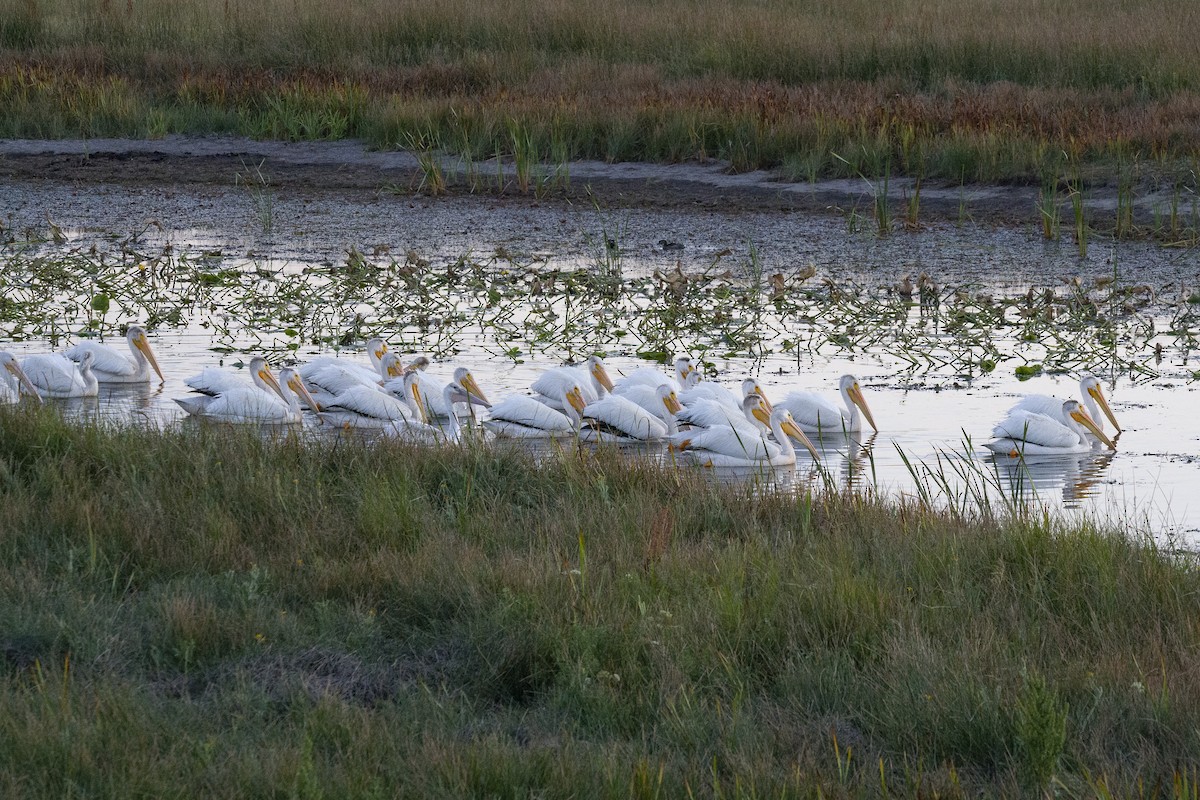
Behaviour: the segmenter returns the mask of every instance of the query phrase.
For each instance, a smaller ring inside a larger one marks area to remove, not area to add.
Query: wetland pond
[[[277,367],[336,351],[361,363],[363,341],[379,334],[398,352],[429,355],[435,376],[467,364],[491,399],[526,390],[539,371],[599,351],[614,375],[685,353],[704,362],[708,376],[734,387],[753,374],[773,397],[797,389],[834,393],[843,372],[857,375],[881,430],[858,442],[826,441],[823,478],[803,455],[795,470],[725,477],[788,487],[823,483],[971,509],[984,495],[999,508],[1015,498],[1152,534],[1164,543],[1194,549],[1200,541],[1200,407],[1193,351],[1200,328],[1200,259],[1195,248],[1092,239],[1084,256],[1069,234],[1047,242],[1039,229],[945,221],[881,235],[855,210],[823,214],[642,206],[485,196],[412,197],[408,192],[284,191],[262,184],[175,187],[8,180],[0,212],[0,346],[18,355],[64,348],[87,330],[123,347],[122,325],[146,323],[167,383],[149,388],[103,388],[99,399],[64,402],[68,415],[163,426],[181,424],[185,378],[210,365],[234,369],[261,352]],[[1086,369],[1097,375],[1123,429],[1115,450],[1021,462],[985,451],[992,427],[1023,393],[1078,397],[1078,374]]]

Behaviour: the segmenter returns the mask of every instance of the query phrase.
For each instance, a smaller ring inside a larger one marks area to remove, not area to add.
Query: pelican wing
[[[630,400],[620,396],[609,395],[587,405],[583,413],[584,420],[595,423],[594,428],[603,433],[605,428],[620,436],[640,440],[660,439],[667,435],[667,427],[660,417],[654,415]],[[662,407],[661,400],[658,405]]]
[[[690,406],[702,400],[716,401],[727,406],[740,414],[742,398],[728,388],[713,381],[702,381],[694,386],[684,390],[679,395],[679,400],[685,407]]]
[[[579,386],[584,403],[590,403],[598,399],[593,385],[592,378],[586,367],[565,366],[550,369],[543,373],[529,387],[536,393],[538,401],[555,409],[562,410],[562,394],[574,386]]]
[[[993,431],[993,436],[1040,447],[1059,449],[1073,448],[1079,444],[1079,437],[1075,432],[1050,416],[1025,410],[1017,410],[996,425]]]
[[[1062,412],[1063,400],[1044,394],[1026,395],[1010,409],[1010,413],[1017,411],[1025,411],[1033,413],[1042,414],[1057,420],[1062,420]]]
[[[255,387],[240,387],[213,397],[178,398],[174,401],[190,414],[236,423],[272,423],[295,422],[297,418],[279,398]]]
[[[396,420],[414,420],[417,416],[405,403],[394,396],[374,388],[359,385],[351,387],[323,407],[328,412],[340,412],[363,418],[360,422],[369,426],[375,420],[380,426]]]
[[[748,461],[759,461],[777,458],[783,452],[778,445],[767,441],[761,433],[728,427],[716,427],[697,431],[692,431],[676,434],[671,440],[678,448],[696,451],[698,458],[710,453]]]
[[[93,341],[85,340],[65,350],[63,355],[72,361],[77,362],[81,360],[85,352],[91,352],[94,358],[92,370],[100,381],[128,381],[148,374],[148,370],[141,370],[127,354],[120,352],[112,347]]]
[[[357,375],[363,382],[374,382],[379,380],[380,376],[378,372],[360,364],[354,363],[348,359],[328,356],[321,356],[313,359],[298,368],[301,377],[307,382],[313,374],[328,369],[342,370]]]
[[[676,380],[657,369],[650,367],[639,367],[616,381],[613,390],[613,394],[622,394],[634,385],[646,385],[654,389],[665,382],[678,392],[681,388]]]
[[[244,378],[222,369],[209,367],[197,374],[185,379],[185,384],[195,391],[214,396],[231,391],[252,388]]]
[[[21,362],[22,368],[31,382],[41,393],[57,397],[79,396],[86,392],[86,384],[75,363],[60,354],[42,354],[25,357]]]
[[[664,406],[662,400],[657,393],[657,389],[645,384],[640,384],[628,387],[618,396],[636,405],[655,417],[659,416]]]
[[[818,430],[843,430],[850,426],[850,416],[844,409],[840,409],[826,398],[810,392],[794,392],[773,405],[777,408],[785,408],[790,412],[798,427],[805,431]]]
[[[720,401],[711,399],[700,399],[687,406],[675,416],[678,423],[702,428],[721,427],[733,427],[756,436],[765,429],[747,419],[740,407],[731,408]]]
[[[498,435],[515,436],[543,436],[572,433],[574,429],[572,422],[566,415],[529,396],[515,395],[504,398],[490,408],[490,419],[484,425]]]
[[[355,387],[363,387],[379,389],[379,376],[372,376],[369,370],[356,367],[352,368],[339,365],[329,365],[318,369],[311,370],[307,376],[301,372],[301,376],[310,390],[316,389],[337,396]]]

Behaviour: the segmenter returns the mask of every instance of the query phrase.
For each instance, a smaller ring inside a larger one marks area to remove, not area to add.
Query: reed
[[[484,4],[367,1],[349,9],[309,0],[200,0],[182,8],[166,0],[90,5],[57,0],[0,0],[0,136],[45,137],[227,132],[292,139],[362,137],[379,146],[395,146],[405,134],[434,129],[451,148],[467,137],[472,151],[516,156],[511,126],[518,125],[541,155],[667,161],[722,158],[739,170],[785,166],[807,176],[879,174],[878,164],[845,166],[829,153],[870,153],[889,158],[899,174],[956,180],[1036,180],[1039,153],[1076,146],[1086,163],[1114,175],[1118,156],[1140,151],[1167,165],[1197,151],[1200,114],[1200,69],[1188,31],[1200,28],[1200,10],[1164,0],[1142,0],[1136,7],[1106,2],[1068,8],[1052,0],[1024,0],[986,8],[956,0],[933,11],[916,0],[900,0],[881,16],[867,0],[794,9],[752,3],[608,1],[590,6],[557,0]]]

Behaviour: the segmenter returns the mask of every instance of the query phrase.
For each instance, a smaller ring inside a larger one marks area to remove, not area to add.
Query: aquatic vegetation
[[[792,354],[797,362],[816,356],[884,354],[903,364],[902,372],[917,375],[931,372],[970,377],[1015,361],[1018,375],[1034,362],[1050,373],[1105,366],[1109,371],[1152,374],[1164,348],[1190,352],[1197,338],[1196,305],[1149,286],[1128,284],[1114,260],[1114,274],[1052,286],[1028,286],[1004,295],[995,288],[937,286],[927,275],[896,285],[861,285],[817,274],[811,266],[765,275],[753,245],[743,258],[720,252],[706,268],[633,274],[623,264],[620,220],[607,219],[592,242],[592,262],[573,268],[554,266],[550,258],[519,258],[502,249],[487,257],[470,254],[433,263],[410,251],[404,258],[351,248],[342,262],[330,265],[286,264],[173,247],[149,248],[137,233],[113,242],[106,250],[15,240],[0,251],[0,335],[15,340],[104,332],[131,318],[153,327],[197,326],[211,331],[215,349],[289,354],[304,348],[332,348],[381,334],[398,346],[442,356],[470,347],[518,361],[532,353],[556,359],[575,359],[593,352],[621,352],[664,361],[683,351],[706,360]]]

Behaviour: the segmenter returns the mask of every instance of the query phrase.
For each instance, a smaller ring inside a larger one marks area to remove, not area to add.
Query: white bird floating
[[[485,429],[500,437],[527,438],[544,438],[574,435],[578,431],[585,406],[581,388],[576,384],[563,391],[559,399],[565,411],[559,411],[532,397],[525,395],[510,395],[492,406],[489,413],[489,419],[482,423]]]
[[[665,382],[678,394],[696,383],[700,377],[699,372],[692,366],[691,359],[685,356],[675,359],[675,374],[673,378],[662,373],[659,369],[651,367],[641,367],[634,370],[617,381],[611,391],[616,394],[621,394],[629,388],[638,385],[647,385],[654,389]]]
[[[339,426],[362,428],[383,428],[399,422],[426,424],[427,417],[418,388],[418,373],[414,370],[397,382],[390,382],[388,391],[378,386],[353,385],[325,402],[319,417],[323,423]]]
[[[703,400],[719,402],[736,412],[742,409],[745,398],[755,393],[766,399],[765,393],[755,379],[749,378],[742,382],[742,393],[740,397],[732,390],[714,381],[701,381],[680,393],[678,398],[685,407],[689,407]],[[773,408],[767,400],[767,406],[768,414]]]
[[[602,357],[593,354],[584,364],[552,368],[541,374],[530,386],[536,399],[558,410],[563,410],[563,393],[574,387],[579,387],[584,404],[594,402],[614,390],[614,384],[609,375]]]
[[[388,350],[388,346],[382,338],[376,337],[367,341],[365,347],[370,363],[369,367],[351,359],[335,356],[319,356],[311,359],[298,369],[305,382],[312,386],[311,379],[314,373],[331,367],[352,373],[365,382],[379,382],[384,375],[381,361]]]
[[[616,443],[640,442],[661,439],[678,431],[674,415],[683,408],[670,385],[663,383],[654,391],[659,403],[654,411],[649,411],[626,397],[613,394],[587,404],[582,413],[583,424],[579,430],[580,440]]]
[[[773,406],[789,410],[795,422],[801,429],[810,432],[851,432],[861,430],[864,417],[873,430],[878,430],[857,380],[853,375],[843,375],[839,381],[839,391],[845,408],[839,408],[829,400],[812,392],[793,392]]]
[[[0,365],[3,369],[0,373],[0,403],[9,404],[20,402],[22,392],[37,399],[40,404],[42,400],[37,389],[27,376],[16,358],[10,352],[0,352]]]
[[[138,325],[130,325],[125,337],[133,357],[127,356],[110,346],[89,340],[83,341],[64,351],[64,355],[72,361],[80,362],[85,352],[91,352],[94,358],[92,370],[99,383],[148,383],[151,379],[151,371],[157,375],[161,384],[165,379],[150,345],[145,329]]]
[[[738,409],[732,409],[723,402],[710,399],[701,399],[686,407],[675,415],[677,423],[699,428],[726,427],[745,429],[748,434],[759,436],[769,432],[769,417],[772,409],[765,397],[758,394],[752,394],[745,397]]]
[[[820,458],[817,450],[786,409],[776,407],[767,420],[776,441],[768,441],[764,435],[733,426],[717,426],[696,431],[681,432],[672,437],[672,444],[687,459],[706,467],[734,467],[789,466],[796,463],[796,455],[791,439],[795,439],[807,448],[816,462]]]
[[[290,368],[282,369],[278,380],[272,372],[264,358],[258,357],[251,360],[251,376],[255,386],[235,385],[215,396],[203,395],[187,398],[175,398],[175,402],[190,415],[237,423],[291,424],[301,421],[303,415],[297,398],[298,394],[312,410],[320,412],[319,405],[304,384],[297,371]]]
[[[456,413],[456,407],[459,403],[466,405],[468,413],[474,415],[471,406],[478,405],[487,408],[491,405],[475,380],[469,369],[465,367],[456,367],[451,381],[444,383],[409,365],[409,372],[417,376],[418,385],[429,420],[447,419]],[[452,397],[454,402],[448,402],[446,397]],[[385,384],[385,388],[390,388],[389,384]],[[449,395],[445,392],[451,390]]]
[[[1092,446],[1085,436],[1088,431],[1110,449],[1115,449],[1115,444],[1106,436],[1079,401],[1069,400],[1062,403],[1060,412],[1066,424],[1050,416],[1022,409],[1014,410],[992,430],[997,439],[984,445],[995,453],[1016,457],[1038,455],[1070,454],[1090,451]]]
[[[1118,433],[1122,430],[1103,393],[1100,380],[1090,373],[1083,373],[1080,382],[1080,390],[1083,404],[1098,428],[1104,430],[1104,421],[1101,417],[1102,412]],[[1049,395],[1036,394],[1026,396],[1014,405],[1010,411],[1024,410],[1049,416],[1066,425],[1068,420],[1063,411],[1063,400]]]
[[[42,397],[57,398],[89,397],[98,395],[98,381],[92,369],[95,359],[95,353],[87,351],[82,355],[78,364],[61,354],[42,354],[25,357],[21,362],[21,366],[29,381]]]

